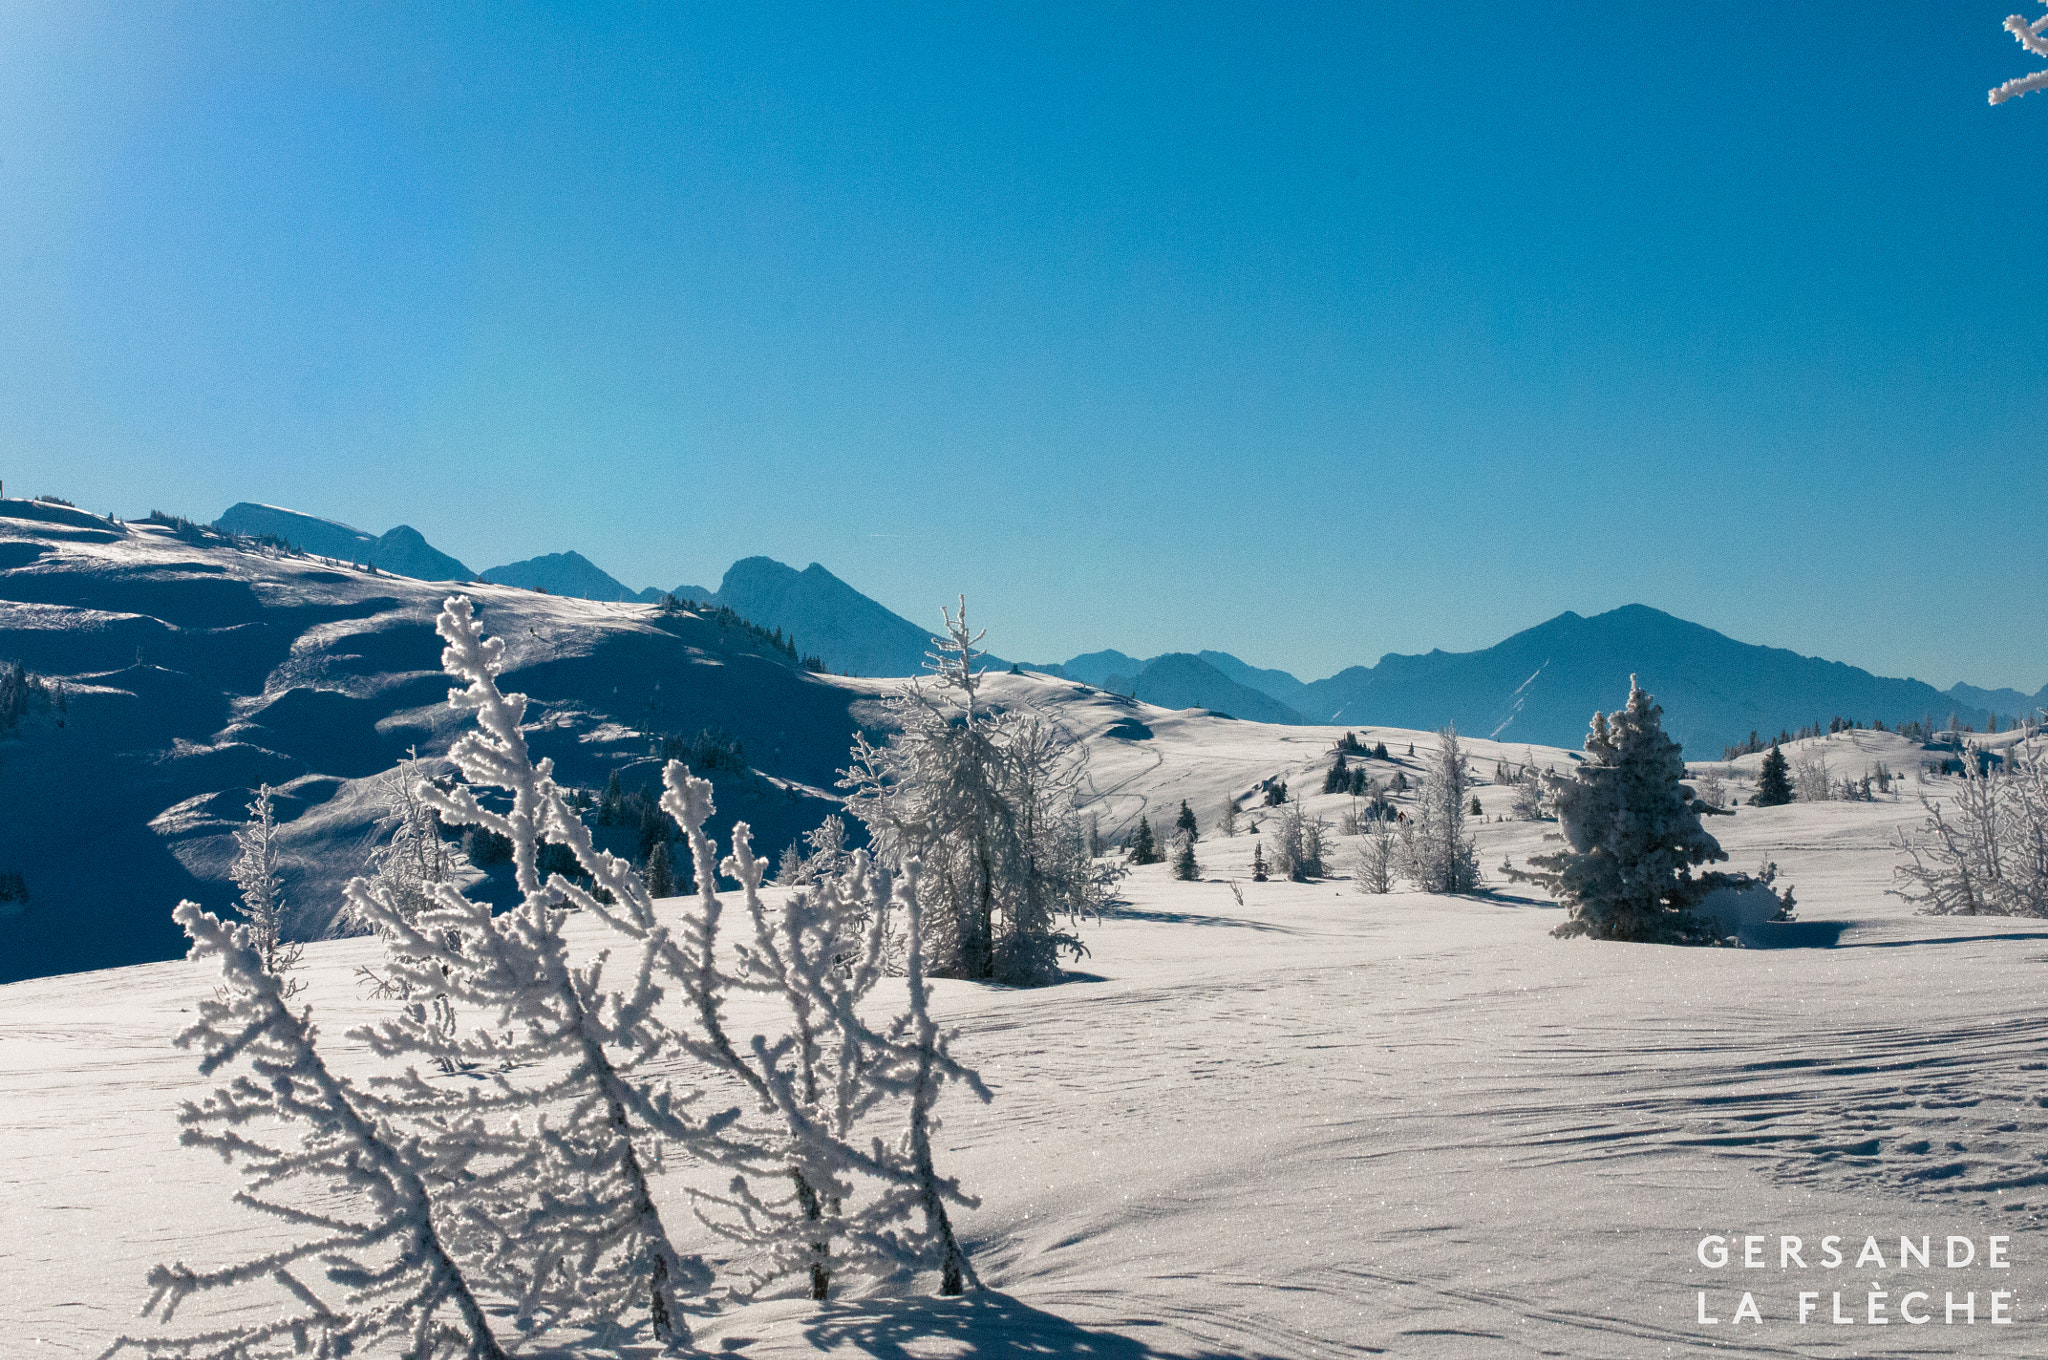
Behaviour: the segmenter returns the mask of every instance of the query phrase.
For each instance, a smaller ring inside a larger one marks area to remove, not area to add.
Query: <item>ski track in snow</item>
[[[1348,882],[1250,884],[1251,834],[1199,843],[1206,882],[1175,883],[1161,864],[1132,873],[1123,905],[1083,931],[1092,951],[1071,982],[1035,993],[940,982],[939,1009],[997,1094],[992,1107],[948,1098],[941,1162],[985,1202],[959,1220],[990,1293],[961,1300],[881,1295],[814,1304],[781,1296],[694,1319],[704,1351],[763,1357],[1305,1357],[1309,1356],[2014,1355],[2034,1352],[2048,1294],[2048,1094],[2039,999],[2048,930],[2015,920],[1916,917],[1887,895],[1892,828],[1919,820],[1911,793],[1900,801],[1752,809],[1709,823],[1739,868],[1775,859],[1808,921],[1840,924],[1835,948],[1690,950],[1550,940],[1559,912],[1519,887],[1463,898],[1356,895]],[[176,1145],[175,1103],[210,1089],[169,1041],[213,981],[195,965],[169,963],[0,986],[0,1355],[91,1356],[134,1322],[145,1270],[160,1259],[210,1264],[246,1253],[275,1229],[233,1208],[234,1172]],[[1797,1327],[1788,1315],[1796,1289],[1863,1291],[1874,1272],[1709,1272],[1693,1254],[1703,1234],[1783,1233],[1819,1239],[2009,1233],[2015,1270],[1879,1274],[1928,1288],[2018,1289],[2015,1327]],[[1304,780],[1327,759],[1326,736],[1147,712],[1154,740],[1099,744],[1094,761],[1107,807],[1169,809],[1185,796],[1207,823],[1220,795],[1271,773]],[[340,940],[309,946],[305,975],[331,1062],[360,1078],[370,1068],[341,1036],[375,1013],[350,976],[375,946]],[[1767,1326],[1698,1325],[1697,1291],[1756,1290]],[[689,1219],[681,1186],[704,1172],[672,1160],[660,1192],[671,1227],[694,1249],[718,1252]],[[1483,866],[1537,850],[1541,826],[1477,825]],[[210,1314],[196,1300],[181,1322],[249,1314],[261,1301]],[[1482,773],[1497,752],[1474,741]]]

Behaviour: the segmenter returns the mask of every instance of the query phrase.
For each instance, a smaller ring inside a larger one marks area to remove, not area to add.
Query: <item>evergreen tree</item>
[[[1632,678],[1628,706],[1610,715],[1595,714],[1585,748],[1588,758],[1551,784],[1563,848],[1529,861],[1539,873],[1521,876],[1542,883],[1564,901],[1569,917],[1553,934],[1639,942],[1714,943],[1718,931],[1692,913],[1707,891],[1732,879],[1724,874],[1694,878],[1693,866],[1728,858],[1699,822],[1703,807],[1685,784],[1681,747],[1661,729],[1661,710]]]
[[[1252,873],[1253,881],[1258,882],[1268,881],[1268,876],[1262,848],[1262,842],[1255,841],[1254,852],[1252,863]]]
[[[1793,801],[1794,795],[1790,777],[1789,763],[1775,742],[1765,757],[1760,770],[1758,792],[1749,800],[1753,806],[1780,806]]]
[[[1195,836],[1184,831],[1176,839],[1178,847],[1174,862],[1175,878],[1182,881],[1197,881],[1200,877],[1200,868],[1195,855]]]
[[[1327,794],[1347,791],[1351,782],[1344,752],[1340,749],[1331,767],[1326,773],[1322,791]]]
[[[612,770],[599,805],[597,824],[601,826],[610,826],[618,824],[623,812],[624,796],[618,771]]]
[[[1187,802],[1182,800],[1176,822],[1177,830],[1191,843],[1199,838],[1199,829],[1195,815]]]
[[[668,844],[665,839],[656,843],[648,858],[644,874],[649,896],[657,899],[675,896],[678,890],[674,876]]]
[[[1158,857],[1155,839],[1147,819],[1141,815],[1140,822],[1129,843],[1130,863],[1137,865],[1148,865],[1158,862]]]

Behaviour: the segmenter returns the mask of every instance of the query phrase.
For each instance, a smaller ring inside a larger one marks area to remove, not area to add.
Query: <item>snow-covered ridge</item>
[[[376,835],[377,783],[410,747],[431,758],[446,748],[451,723],[433,618],[451,587],[296,554],[181,538],[168,527],[117,523],[58,506],[0,503],[0,656],[62,683],[66,710],[28,721],[0,746],[0,863],[27,876],[30,909],[7,920],[0,980],[181,954],[166,912],[180,896],[225,906],[228,829],[257,783],[277,786],[293,872],[293,930],[315,938],[329,929],[343,880],[359,869]],[[650,736],[719,729],[742,743],[752,774],[721,773],[722,812],[752,818],[772,845],[817,822],[816,790],[830,788],[856,722],[848,708],[875,688],[811,676],[743,630],[692,614],[547,596],[498,585],[461,586],[515,657],[511,682],[534,696],[535,746],[556,759],[567,784],[599,785],[613,769],[649,759]]]

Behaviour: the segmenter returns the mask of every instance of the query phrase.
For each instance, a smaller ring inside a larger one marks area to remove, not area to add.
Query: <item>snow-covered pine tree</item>
[[[1440,730],[1438,748],[1428,757],[1424,778],[1416,799],[1411,833],[1402,837],[1403,872],[1421,891],[1435,893],[1465,893],[1479,886],[1480,877],[1474,843],[1464,830],[1469,774],[1454,725]]]
[[[471,1282],[442,1237],[417,1160],[421,1152],[414,1140],[385,1124],[359,1090],[330,1070],[317,1050],[309,1013],[293,1012],[280,979],[261,955],[247,926],[231,928],[188,901],[173,913],[191,940],[193,959],[218,958],[224,983],[217,995],[198,1001],[198,1020],[177,1039],[181,1047],[200,1049],[202,1075],[239,1063],[248,1069],[206,1099],[181,1107],[184,1145],[209,1148],[242,1167],[247,1186],[236,1201],[304,1231],[297,1241],[238,1264],[200,1271],[179,1263],[154,1267],[147,1280],[153,1291],[143,1311],[167,1324],[193,1294],[260,1282],[275,1284],[300,1305],[271,1321],[189,1335],[117,1339],[107,1355],[126,1349],[181,1360],[265,1360],[269,1357],[366,1355],[386,1340],[418,1360],[502,1360],[503,1354]],[[460,1148],[439,1148],[442,1174],[462,1171]],[[342,1207],[323,1207],[339,1189],[349,1197]]]
[[[1750,798],[1751,805],[1763,807],[1784,805],[1793,801],[1794,794],[1788,762],[1777,743],[1773,743],[1761,764],[1757,793]]]
[[[788,886],[804,882],[804,857],[799,839],[790,841],[785,847],[778,862],[775,881],[779,885]]]
[[[1235,797],[1225,794],[1218,812],[1217,825],[1222,835],[1227,838],[1234,837],[1237,833],[1237,822],[1238,810]]]
[[[1719,933],[1693,911],[1709,889],[1736,879],[1717,874],[1694,878],[1693,867],[1728,857],[1699,821],[1703,807],[1685,784],[1681,747],[1662,730],[1660,709],[1631,677],[1628,706],[1610,715],[1595,713],[1585,747],[1587,758],[1572,768],[1569,778],[1552,778],[1552,801],[1559,823],[1560,850],[1528,861],[1539,872],[1512,876],[1544,884],[1565,903],[1569,917],[1552,934],[1638,942],[1716,943]]]
[[[840,784],[849,790],[846,807],[866,824],[878,853],[894,864],[918,857],[923,865],[930,971],[936,976],[976,977],[1032,986],[1057,978],[1059,955],[1086,953],[1070,925],[1105,901],[1119,869],[1090,860],[1077,808],[1082,768],[1079,748],[1040,716],[994,713],[978,702],[980,634],[969,630],[963,598],[959,616],[944,610],[947,638],[934,640],[929,685],[915,682],[889,702],[900,727],[882,747],[860,738]]]
[[[1177,847],[1174,858],[1174,871],[1176,879],[1183,881],[1198,881],[1202,873],[1195,852],[1195,841],[1192,835],[1182,829],[1176,836]]]
[[[1147,818],[1141,815],[1138,827],[1132,834],[1128,846],[1130,863],[1134,865],[1147,865],[1158,862],[1155,838]]]
[[[1186,800],[1182,800],[1176,820],[1176,831],[1190,842],[1199,840],[1199,826],[1195,815]]]
[[[1267,865],[1263,853],[1262,841],[1255,841],[1252,863],[1252,877],[1254,882],[1263,882],[1268,881]]]

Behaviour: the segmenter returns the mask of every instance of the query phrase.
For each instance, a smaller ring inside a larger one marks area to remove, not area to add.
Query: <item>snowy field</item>
[[[1707,950],[1550,940],[1562,912],[1495,868],[1537,850],[1542,826],[1487,820],[1475,827],[1491,890],[1465,898],[1357,894],[1348,878],[1351,840],[1335,837],[1331,881],[1250,883],[1251,833],[1201,842],[1203,882],[1174,882],[1163,864],[1133,871],[1120,909],[1084,931],[1092,952],[1073,981],[1038,992],[939,982],[939,1003],[997,1096],[992,1107],[949,1097],[943,1163],[985,1200],[962,1224],[989,1293],[966,1298],[769,1299],[692,1320],[704,1351],[752,1356],[1278,1356],[2037,1355],[2048,1265],[2048,1068],[2040,997],[2048,929],[2009,919],[1918,918],[1887,895],[1893,828],[1918,821],[1911,751],[1898,739],[1852,733],[1827,747],[1838,765],[1856,748],[1909,774],[1899,799],[1752,809],[1708,822],[1740,869],[1774,859],[1801,906],[1779,949]],[[229,1205],[239,1180],[209,1156],[177,1148],[173,1106],[207,1089],[169,1040],[215,980],[195,964],[165,963],[0,987],[0,1355],[89,1356],[137,1323],[144,1271],[160,1259],[217,1264],[266,1231]],[[1337,732],[1219,722],[1066,693],[1073,721],[1089,733],[1106,834],[1142,811],[1162,828],[1185,796],[1209,826],[1219,797],[1285,771],[1307,792]],[[378,1011],[351,977],[377,946],[342,940],[308,948],[309,999],[338,1066],[368,1070],[337,1038]],[[1706,1268],[1696,1254],[1703,1236],[1763,1235],[1768,1269]],[[683,1230],[689,1167],[672,1162],[661,1190],[666,1218]],[[1006,701],[1052,700],[1047,681],[1003,677]],[[1925,1235],[1933,1264],[1900,1268],[1898,1237]],[[1947,1292],[1976,1294],[1976,1324],[1942,1318]],[[1777,1269],[1780,1234],[1800,1237],[1807,1269]],[[1468,742],[1477,773],[1524,750]],[[1973,1266],[1943,1267],[1949,1235],[1972,1239]],[[1397,758],[1424,735],[1371,731]],[[1840,1268],[1823,1267],[1820,1238],[1842,1236]],[[1991,1324],[1992,1290],[2009,1290],[2006,1327]],[[1151,736],[1103,737],[1134,714]],[[1764,1321],[1732,1323],[1745,1290]],[[1854,1265],[1871,1234],[1884,1264]],[[1796,1322],[1801,1290],[1816,1294],[1809,1323]],[[1994,1234],[2010,1269],[1985,1268]],[[1311,798],[1332,821],[1343,799]]]

